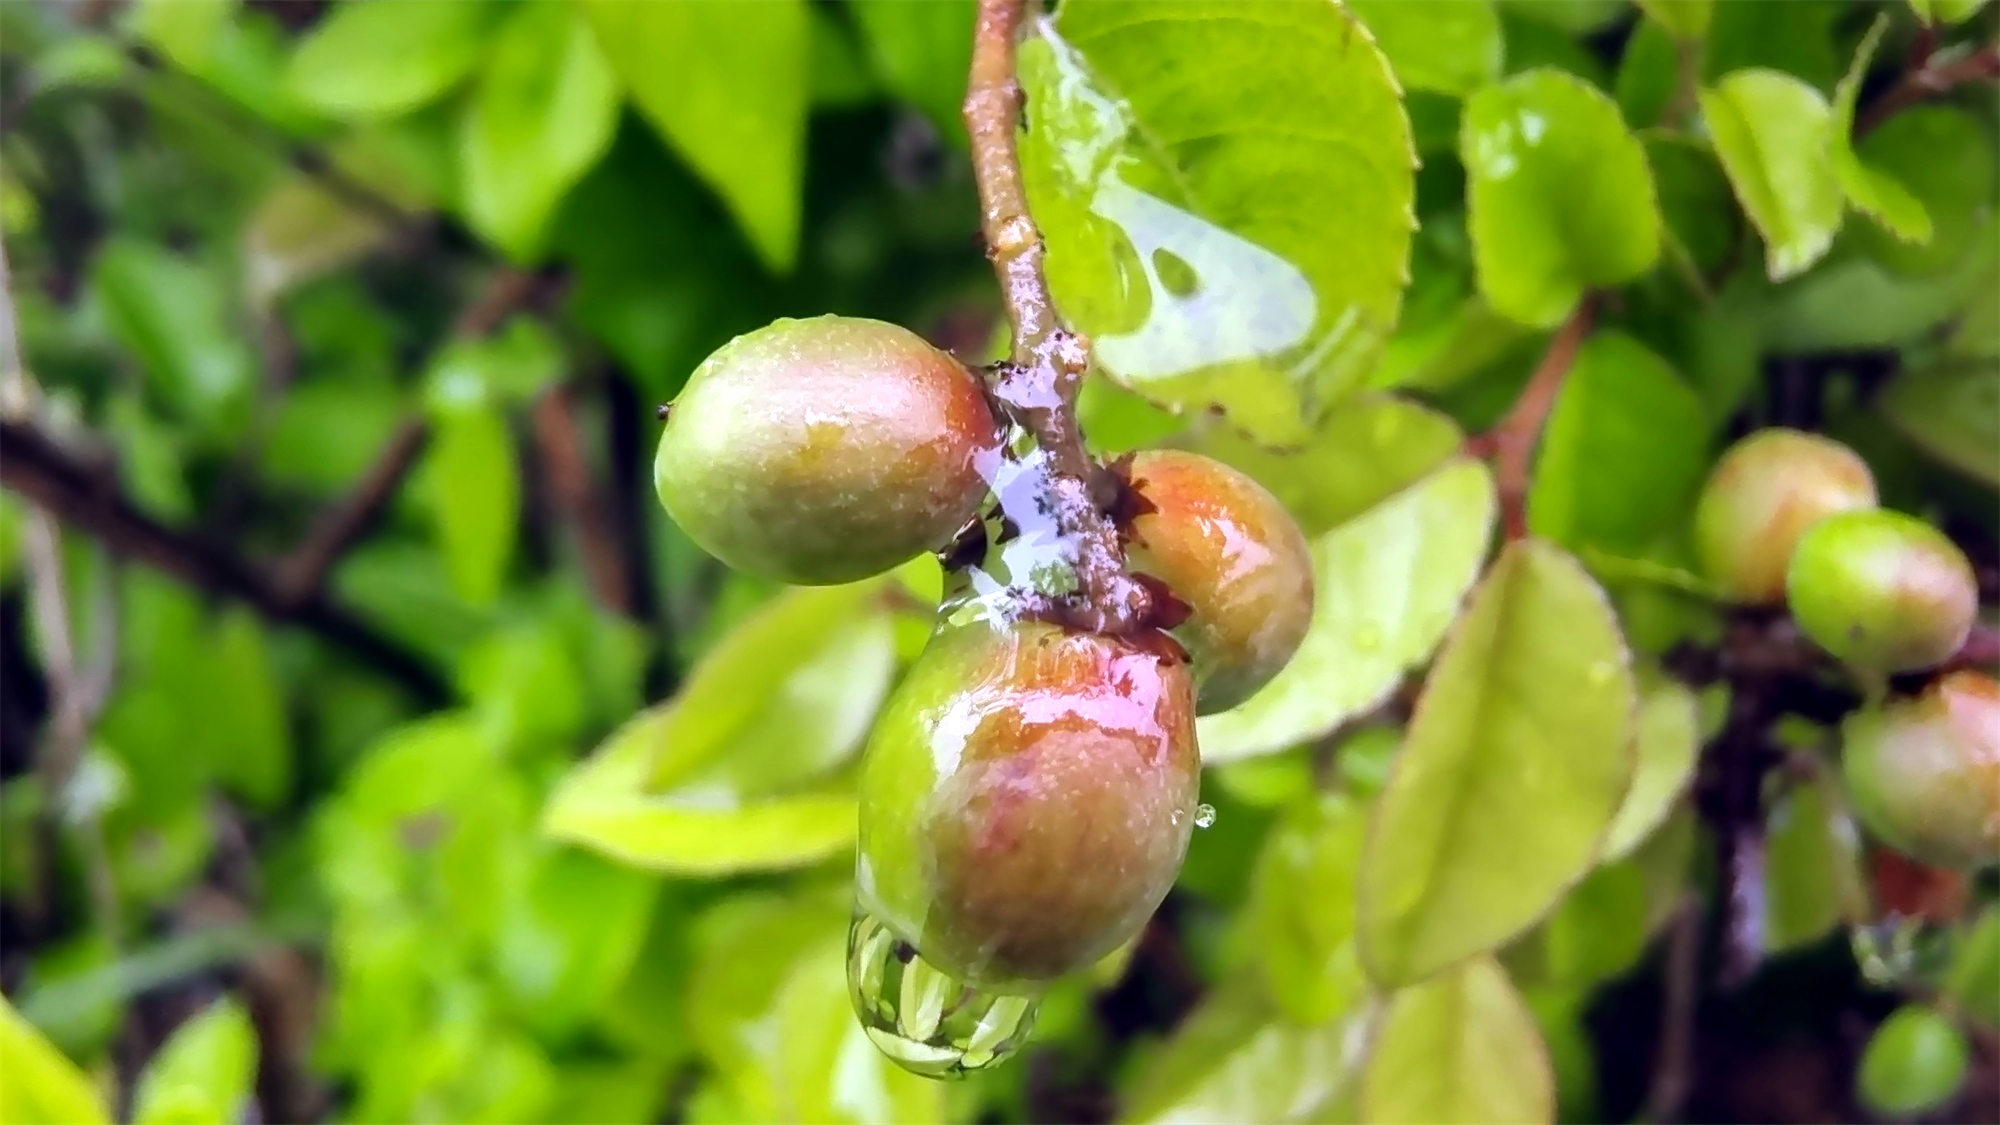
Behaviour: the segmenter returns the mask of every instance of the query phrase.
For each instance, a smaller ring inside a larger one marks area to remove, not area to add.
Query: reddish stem
[[[1909,106],[1949,91],[1961,84],[1974,81],[2000,79],[2000,46],[1990,46],[1940,66],[1932,66],[1928,62],[1909,71],[1901,82],[1867,108],[1856,121],[1853,134],[1857,139]]]
[[[1579,347],[1594,323],[1595,296],[1586,294],[1556,332],[1531,377],[1507,415],[1493,429],[1467,440],[1464,447],[1470,455],[1488,458],[1493,462],[1505,533],[1510,540],[1527,536],[1525,507],[1534,452],[1547,417],[1572,366]]]

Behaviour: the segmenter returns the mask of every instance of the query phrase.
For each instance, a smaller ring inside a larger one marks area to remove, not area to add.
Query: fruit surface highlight
[[[1775,604],[1783,597],[1786,569],[1798,540],[1812,524],[1836,512],[1873,508],[1877,503],[1876,486],[1868,466],[1851,448],[1829,438],[1790,429],[1767,428],[1744,437],[1722,455],[1704,486],[1695,512],[1695,545],[1706,576],[1733,600],[1749,604]]]
[[[1851,802],[1862,823],[1884,842],[1927,865],[1968,870],[2000,861],[2000,682],[1975,672],[1959,671],[1944,675],[1920,696],[1857,712],[1843,723],[1842,768]]]
[[[1132,570],[1159,578],[1192,612],[1173,632],[1192,656],[1201,714],[1229,709],[1248,699],[1283,668],[1301,644],[1312,614],[1314,586],[1311,550],[1296,522],[1275,497],[1245,474],[1204,455],[1172,449],[1136,453],[1126,475],[1143,504],[1129,526],[1128,562]]]
[[[1977,582],[1968,559],[1950,539],[1925,522],[1898,512],[1877,510],[1842,513],[1826,518],[1807,530],[1794,553],[1785,579],[1788,607],[1799,628],[1820,647],[1854,667],[1890,674],[1930,668],[1953,656],[1965,641],[1977,611]]]
[[[700,547],[741,571],[802,585],[840,584],[880,573],[946,541],[977,509],[986,494],[982,465],[997,449],[1000,432],[977,375],[904,328],[878,321],[825,316],[806,320],[782,320],[732,340],[702,363],[671,407],[654,466],[655,490],[674,520]]]
[[[1193,826],[1198,785],[1192,685],[1186,664],[1171,644],[1072,632],[1044,622],[943,624],[880,716],[866,751],[860,791],[859,904],[939,969],[969,984],[990,988],[1028,987],[1089,966],[1138,932],[1178,875]]]

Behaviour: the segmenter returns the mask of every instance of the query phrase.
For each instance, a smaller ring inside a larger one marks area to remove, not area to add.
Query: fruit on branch
[[[878,574],[944,542],[975,513],[986,494],[987,459],[997,455],[1000,431],[977,374],[904,328],[873,320],[826,316],[810,319],[784,319],[730,341],[701,364],[670,408],[654,466],[655,488],[669,513],[696,544],[737,569],[797,584],[840,584]]]
[[[1926,669],[1947,660],[1964,644],[1977,611],[1977,581],[1964,552],[1930,524],[1898,512],[1881,510],[1840,513],[1813,525],[1799,541],[1786,575],[1786,594],[1790,612],[1803,633],[1825,650],[1856,668],[1887,674]]]
[[[1885,843],[1926,864],[1967,870],[2000,861],[2000,682],[1973,671],[1956,671],[1943,676],[1919,695],[1855,713],[1843,725],[1842,767],[1851,801],[1863,824]]]
[[[1867,464],[1848,446],[1821,436],[1784,428],[1767,428],[1748,435],[1725,452],[1713,469],[1698,500],[1695,517],[1696,548],[1705,573],[1730,599],[1749,604],[1775,604],[1783,598],[1786,568],[1800,536],[1818,520],[1838,512],[1874,508],[1877,503],[1876,486]]]
[[[1172,631],[1192,655],[1201,714],[1219,711],[1241,704],[1277,674],[1292,657],[1305,635],[1314,602],[1313,564],[1308,543],[1294,520],[1275,497],[1248,476],[1212,458],[1185,451],[1157,450],[1138,453],[1120,467],[1139,500],[1127,526],[1129,569],[1158,578],[1189,608],[1189,617]]]
[[[860,786],[859,903],[935,966],[969,984],[1002,989],[1054,978],[1089,965],[1135,935],[1177,877],[1193,827],[1199,774],[1191,680],[1183,655],[1162,635],[1123,637],[1071,632],[1047,622],[942,624],[879,718],[866,751]]]

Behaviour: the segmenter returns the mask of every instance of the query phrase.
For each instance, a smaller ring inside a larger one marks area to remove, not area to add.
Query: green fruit
[[[1892,511],[1841,512],[1812,526],[1800,540],[1786,575],[1786,592],[1789,611],[1803,633],[1831,654],[1854,667],[1890,674],[1930,668],[1953,656],[1964,643],[1977,611],[1977,583],[1968,559],[1947,537],[1923,521]]]
[[[1193,827],[1199,773],[1191,681],[1183,658],[1156,633],[1152,642],[1068,631],[1029,620],[1005,625],[978,621],[942,626],[878,719],[866,752],[861,783],[857,891],[861,905],[936,967],[968,983],[1005,991],[1088,967],[1136,934],[1176,879]]]
[[[1961,670],[1942,677],[1919,696],[1854,713],[1843,725],[1842,767],[1851,802],[1862,823],[1878,838],[1921,862],[1939,867],[1970,869],[2000,861],[2000,682],[1975,672]]]
[[[702,363],[671,407],[653,469],[657,493],[676,522],[701,547],[738,570],[801,585],[838,585],[882,572],[943,543],[976,512],[986,493],[987,459],[996,454],[1000,432],[977,375],[904,328],[877,321],[827,316],[808,320],[781,320],[729,342]]]
[[[1875,1031],[1864,1050],[1857,1076],[1857,1091],[1862,1102],[1872,1111],[1883,1116],[1901,1118],[1925,1113],[1941,1106],[1956,1093],[1964,1079],[1969,1059],[1968,1044],[1956,1025],[1937,1012],[1915,1005],[1906,1005],[1896,1010]]]
[[[1180,450],[1139,452],[1130,462],[1127,478],[1144,502],[1130,523],[1129,562],[1132,570],[1159,578],[1192,612],[1173,632],[1193,657],[1200,713],[1207,714],[1239,705],[1271,680],[1293,656],[1305,635],[1314,603],[1313,567],[1309,546],[1295,521],[1275,497],[1249,477],[1214,459]]]
[[[1783,597],[1786,569],[1799,538],[1816,521],[1838,512],[1876,507],[1876,486],[1867,464],[1846,445],[1820,436],[1783,428],[1767,428],[1748,435],[1725,452],[1712,471],[1699,498],[1695,515],[1695,545],[1706,575],[1732,599],[1747,604],[1775,604]]]

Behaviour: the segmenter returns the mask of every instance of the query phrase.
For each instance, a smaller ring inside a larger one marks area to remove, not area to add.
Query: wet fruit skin
[[[1878,511],[1838,513],[1808,528],[1793,555],[1786,579],[1787,606],[1800,629],[1819,646],[1854,667],[1890,674],[1930,668],[1950,658],[1964,643],[1977,611],[1977,582],[1968,560],[1952,541],[1930,525],[1900,512]]]
[[[654,465],[656,490],[671,516],[698,545],[738,570],[801,585],[840,584],[880,573],[946,541],[977,509],[986,494],[983,465],[997,448],[999,430],[977,375],[904,328],[878,321],[825,316],[801,320],[783,319],[733,340],[704,361],[671,406]]]
[[[1846,445],[1821,436],[1784,428],[1766,428],[1744,437],[1723,454],[1711,473],[1698,500],[1695,517],[1695,545],[1705,573],[1730,599],[1747,604],[1776,604],[1783,598],[1786,569],[1798,540],[1816,521],[1838,512],[1876,507],[1877,489],[1867,464]]]
[[[1946,674],[1917,697],[1854,713],[1843,725],[1842,767],[1851,803],[1863,824],[1885,843],[1924,863],[1946,868],[1973,869],[2000,861],[2000,682],[1976,672],[1962,671]]]
[[[876,723],[862,769],[857,887],[860,903],[942,971],[980,987],[1017,991],[1089,966],[1138,933],[1177,877],[1191,833],[1199,786],[1192,685],[1186,665],[1169,644],[1073,632],[1043,622],[942,624]]]
[[[1310,620],[1315,595],[1310,547],[1295,521],[1274,496],[1245,474],[1209,457],[1178,450],[1153,450],[1133,456],[1126,477],[1145,503],[1129,527],[1128,562],[1132,570],[1159,578],[1192,612],[1173,632],[1193,658],[1201,714],[1229,709],[1248,699],[1282,669],[1299,647]]]

